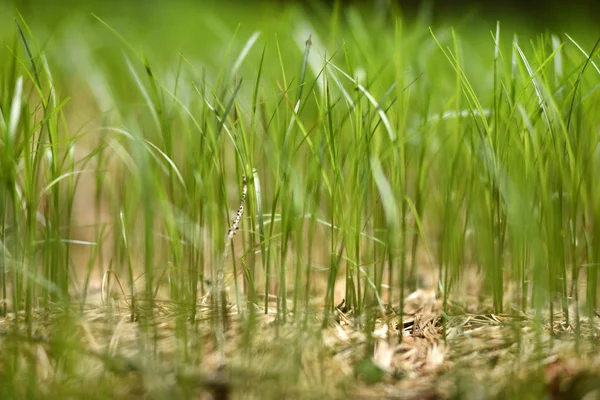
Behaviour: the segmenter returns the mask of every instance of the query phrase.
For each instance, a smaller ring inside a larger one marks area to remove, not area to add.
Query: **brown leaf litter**
[[[136,302],[137,314],[132,323],[131,304],[124,296],[110,306],[90,306],[80,313],[72,311],[73,336],[68,339],[75,367],[70,370],[71,392],[95,386],[116,398],[134,398],[167,395],[171,398],[353,398],[443,399],[448,398],[515,398],[533,388],[553,399],[578,398],[600,392],[600,375],[594,370],[600,366],[597,340],[599,327],[596,319],[581,318],[578,326],[561,314],[554,315],[553,323],[536,324],[536,319],[549,320],[548,315],[538,316],[513,310],[510,314],[442,313],[442,305],[434,290],[419,290],[406,297],[402,314],[390,307],[376,320],[372,331],[364,319],[352,315],[352,310],[337,309],[327,329],[320,330],[319,309],[284,324],[276,317],[276,305],[266,311],[256,306],[254,322],[249,323],[249,309],[239,310],[231,303],[227,308],[228,329],[224,351],[226,366],[220,366],[213,328],[211,307],[206,298],[197,306],[194,321],[190,320],[190,311],[171,301],[155,301],[152,311],[143,301]],[[0,319],[0,377],[8,372],[2,366],[9,355],[10,343],[19,343],[17,354],[30,361],[19,364],[28,369],[34,359],[41,392],[55,393],[66,372],[57,367],[55,343],[65,333],[56,326],[66,311],[58,306],[54,312],[36,312],[30,335],[26,333],[26,316],[21,313]]]

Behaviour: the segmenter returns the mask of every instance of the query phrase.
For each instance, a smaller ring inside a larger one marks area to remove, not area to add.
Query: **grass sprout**
[[[541,398],[587,398],[598,391],[598,270],[600,263],[600,144],[599,39],[589,32],[552,33],[510,28],[510,21],[446,24],[435,21],[426,7],[413,19],[384,4],[374,14],[336,2],[332,9],[264,6],[201,5],[181,2],[179,9],[152,4],[142,11],[125,4],[117,11],[99,5],[67,15],[60,7],[43,17],[31,10],[12,14],[16,24],[0,33],[0,398],[197,398],[207,393],[216,398]]]

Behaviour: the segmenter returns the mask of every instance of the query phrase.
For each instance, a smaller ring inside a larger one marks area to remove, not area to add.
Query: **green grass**
[[[394,9],[387,15],[349,8],[314,9],[310,15],[300,8],[202,8],[181,2],[180,7],[109,10],[89,5],[71,14],[34,12],[1,29],[0,43],[0,251],[0,398],[124,397],[191,398],[200,390],[242,398],[364,396],[385,393],[409,397],[401,388],[416,379],[442,397],[516,396],[537,398],[554,387],[540,383],[555,357],[573,357],[584,375],[596,365],[597,335],[600,193],[598,185],[600,117],[598,38],[582,33],[537,33],[499,23],[459,21],[454,28],[428,20],[427,12],[408,22]],[[384,349],[415,345],[428,354],[400,366],[383,362]],[[467,349],[484,352],[485,365],[471,374]],[[245,190],[244,213],[236,237],[228,235]],[[564,386],[555,390],[566,395],[594,390],[595,386]],[[463,390],[465,378],[480,382],[476,393]],[[480,385],[492,376],[497,385]]]

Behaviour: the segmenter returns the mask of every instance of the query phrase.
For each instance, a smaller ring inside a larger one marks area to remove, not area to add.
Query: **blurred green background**
[[[540,2],[512,1],[492,2],[468,0],[447,2],[378,0],[372,1],[183,1],[46,1],[0,0],[0,41],[4,47],[0,52],[0,62],[7,62],[12,57],[6,49],[19,41],[14,18],[19,12],[31,27],[37,41],[51,64],[55,79],[69,89],[69,95],[76,97],[94,83],[87,79],[94,66],[106,71],[128,71],[122,57],[128,45],[136,52],[143,51],[160,75],[173,75],[182,55],[204,73],[217,75],[226,64],[227,53],[237,54],[245,42],[256,32],[260,33],[259,46],[277,39],[284,53],[283,60],[295,74],[303,49],[301,44],[311,34],[328,42],[322,45],[331,53],[341,53],[342,45],[350,38],[366,45],[361,51],[367,67],[381,68],[381,57],[372,58],[369,52],[378,52],[377,35],[393,36],[395,16],[402,15],[407,37],[414,31],[426,32],[411,37],[411,47],[419,50],[419,54],[441,55],[433,51],[433,43],[427,29],[445,29],[452,26],[458,34],[469,38],[464,45],[483,61],[489,60],[492,40],[490,33],[500,20],[503,34],[518,34],[521,42],[535,39],[539,34],[567,32],[585,48],[593,45],[598,25],[595,20],[597,2],[585,0],[566,2],[554,1]],[[118,81],[106,82],[113,88],[124,88],[111,95],[127,96],[134,85],[126,73],[112,73],[105,76]],[[260,51],[253,49],[245,63],[251,77],[260,61]],[[437,66],[422,62],[414,68],[423,72]],[[279,78],[279,68],[265,68],[266,73],[275,71],[273,78]],[[476,70],[477,59],[473,59],[467,66]],[[118,35],[112,33],[98,18],[110,26]],[[332,16],[337,13],[340,22],[333,23]],[[275,54],[268,50],[267,60]],[[430,52],[420,51],[428,47],[432,48]]]

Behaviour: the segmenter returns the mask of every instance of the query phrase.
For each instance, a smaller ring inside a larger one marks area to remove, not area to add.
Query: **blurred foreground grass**
[[[600,122],[598,44],[591,25],[581,24],[572,31],[536,32],[509,19],[491,23],[468,16],[453,25],[431,21],[426,11],[407,21],[396,10],[304,9],[293,6],[201,6],[181,2],[170,6],[86,3],[75,9],[35,7],[22,16],[10,10],[1,13],[0,88],[0,235],[2,259],[0,285],[0,398],[193,398],[209,392],[215,398],[335,397],[466,398],[579,397],[599,392],[597,332],[600,190],[595,184],[600,164],[598,146]],[[244,210],[239,233],[230,241],[227,235],[241,201]]]

